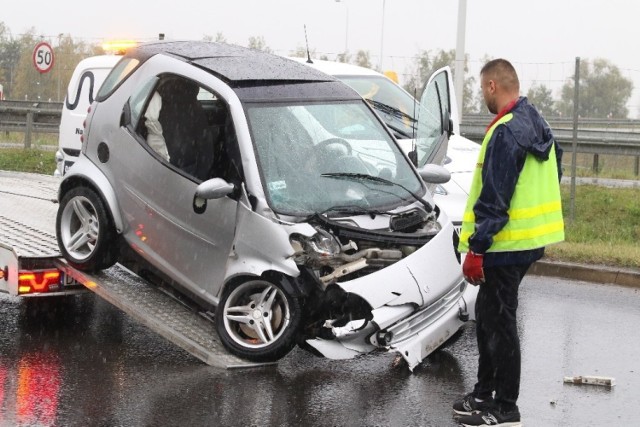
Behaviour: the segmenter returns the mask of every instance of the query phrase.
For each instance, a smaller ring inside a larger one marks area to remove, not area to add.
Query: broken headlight
[[[314,260],[319,261],[331,259],[341,252],[341,246],[337,239],[329,232],[320,228],[316,228],[317,233],[310,237],[299,234],[295,234],[291,235],[290,240],[291,244],[295,251],[294,260],[299,264],[303,264],[310,260]]]

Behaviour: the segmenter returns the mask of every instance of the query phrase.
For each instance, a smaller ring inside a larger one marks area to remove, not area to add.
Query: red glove
[[[480,285],[485,282],[483,267],[484,254],[477,254],[471,251],[469,251],[466,256],[463,265],[463,274],[466,280],[471,284],[475,286]]]

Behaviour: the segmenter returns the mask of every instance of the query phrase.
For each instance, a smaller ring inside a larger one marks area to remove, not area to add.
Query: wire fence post
[[[33,112],[30,108],[27,112],[26,119],[26,128],[25,133],[24,148],[26,149],[30,149],[31,147],[32,138],[33,118]]]
[[[575,64],[574,90],[573,133],[572,153],[571,174],[570,205],[570,220],[574,222],[575,216],[575,198],[576,176],[577,148],[578,119],[579,115],[579,87],[580,61],[580,57],[576,57]]]

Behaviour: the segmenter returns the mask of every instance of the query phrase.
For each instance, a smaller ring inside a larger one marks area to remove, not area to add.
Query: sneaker
[[[488,409],[492,408],[493,398],[488,399],[480,402],[475,399],[471,393],[469,393],[460,400],[456,401],[453,405],[453,410],[456,414],[461,415],[470,415],[481,412]]]
[[[457,421],[463,426],[467,427],[484,426],[513,427],[521,427],[520,414],[517,408],[509,412],[501,412],[494,408],[494,409],[482,411],[482,412],[460,417]]]

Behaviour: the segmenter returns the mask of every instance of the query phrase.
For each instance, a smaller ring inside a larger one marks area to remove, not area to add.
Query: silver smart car
[[[424,182],[437,183],[448,180],[448,173],[436,165],[417,172],[383,123],[355,91],[334,78],[288,59],[231,45],[199,42],[158,42],[140,45],[127,53],[108,75],[87,117],[81,154],[61,182],[56,230],[61,251],[70,264],[82,270],[99,270],[121,262],[150,280],[169,287],[204,312],[213,312],[220,340],[232,354],[255,361],[272,361],[281,358],[296,345],[331,358],[348,358],[377,349],[398,351],[412,368],[456,332],[473,313],[475,290],[462,279],[456,234],[449,219],[435,206]]]

